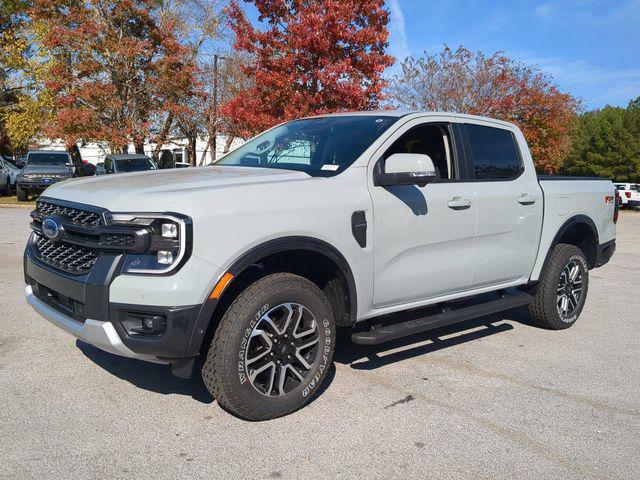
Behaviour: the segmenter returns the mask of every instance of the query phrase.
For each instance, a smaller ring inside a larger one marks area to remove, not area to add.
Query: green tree
[[[629,103],[627,108],[608,106],[600,110],[596,110],[584,113],[580,116],[577,129],[572,148],[565,165],[565,173],[573,175],[601,176],[620,181],[640,181],[640,97]]]

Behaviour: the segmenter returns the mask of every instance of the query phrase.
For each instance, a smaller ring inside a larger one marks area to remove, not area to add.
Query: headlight
[[[22,174],[21,177],[22,179],[31,180],[36,178],[37,177],[33,174]]]
[[[178,214],[128,213],[106,213],[105,217],[107,224],[120,226],[143,227],[149,231],[150,237],[149,247],[144,253],[136,254],[127,254],[123,262],[122,273],[139,274],[165,274],[177,268],[190,253],[191,245],[191,222],[189,218]]]

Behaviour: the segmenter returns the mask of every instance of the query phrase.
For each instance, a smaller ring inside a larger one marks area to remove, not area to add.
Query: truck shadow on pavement
[[[371,370],[415,357],[483,338],[513,329],[512,322],[531,325],[531,319],[526,308],[520,308],[468,321],[379,345],[369,346],[358,345],[351,342],[350,337],[352,330],[339,331],[334,361],[358,370]],[[214,399],[207,390],[200,376],[200,368],[197,364],[191,379],[184,379],[172,376],[167,365],[161,365],[123,357],[108,353],[77,339],[76,346],[91,361],[113,375],[134,385],[139,388],[165,395],[173,394],[189,396],[195,400],[207,404],[213,403]],[[331,365],[327,378],[314,400],[331,385],[336,373],[335,365]],[[382,352],[398,350],[382,356]]]

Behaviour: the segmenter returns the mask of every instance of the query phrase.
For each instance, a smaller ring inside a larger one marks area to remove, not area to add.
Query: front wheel
[[[558,330],[568,328],[576,322],[584,306],[587,295],[589,278],[587,262],[583,252],[577,246],[566,244],[559,244],[554,247],[529,309],[535,323],[541,327]]]
[[[19,201],[27,201],[28,199],[28,195],[27,191],[21,188],[19,184],[18,184],[16,188],[16,193],[18,202]]]
[[[317,394],[325,379],[332,361],[335,343],[335,324],[332,310],[326,297],[316,285],[305,278],[287,273],[276,273],[258,280],[240,293],[225,313],[217,329],[202,370],[205,385],[221,406],[242,418],[250,420],[267,420],[288,414],[302,407]]]

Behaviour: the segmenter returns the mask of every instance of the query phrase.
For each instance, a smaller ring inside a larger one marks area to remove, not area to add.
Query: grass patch
[[[23,202],[18,201],[16,195],[11,195],[9,196],[0,196],[0,206],[5,205],[10,205],[31,206],[35,206],[36,198],[31,198],[27,201]]]

